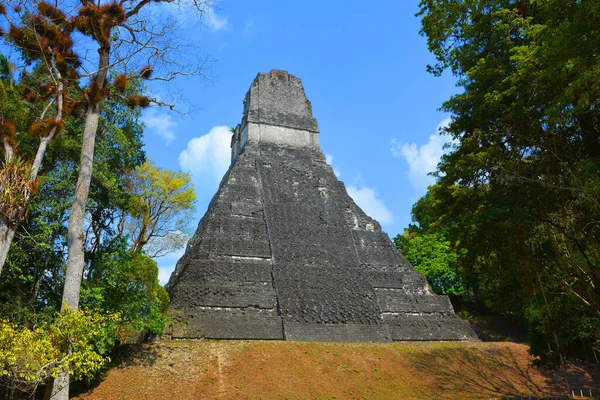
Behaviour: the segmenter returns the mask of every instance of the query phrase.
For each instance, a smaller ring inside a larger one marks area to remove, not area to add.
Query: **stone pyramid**
[[[464,340],[475,339],[469,324],[456,316],[448,297],[432,294],[426,279],[401,256],[377,222],[365,214],[348,195],[343,183],[337,179],[320,149],[318,125],[304,91],[301,80],[280,69],[257,75],[245,97],[243,118],[232,137],[232,162],[207,210],[167,286],[172,300],[169,312],[175,322],[172,334],[174,338],[267,339],[317,341]]]

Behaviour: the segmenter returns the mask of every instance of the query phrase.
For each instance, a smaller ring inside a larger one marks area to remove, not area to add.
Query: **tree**
[[[70,374],[79,379],[93,377],[108,360],[105,355],[107,346],[110,347],[114,339],[113,327],[116,315],[107,314],[103,315],[80,311],[68,311],[59,315],[51,322],[44,321],[32,328],[20,326],[0,319],[0,381],[5,381],[10,389],[14,389],[34,395],[37,387],[52,377],[58,376],[62,370],[67,370]]]
[[[180,48],[166,35],[173,30],[173,25],[149,23],[149,8],[159,5],[162,1],[151,0],[94,2],[81,1],[79,8],[76,2],[64,2],[54,6],[43,1],[25,2],[14,0],[0,10],[10,25],[8,35],[11,42],[22,50],[25,57],[31,60],[41,60],[50,64],[56,83],[55,93],[59,94],[56,101],[57,113],[55,119],[43,123],[40,128],[46,136],[60,130],[66,78],[79,95],[77,102],[83,111],[83,136],[79,169],[73,204],[69,213],[68,244],[68,262],[63,293],[63,305],[77,310],[85,262],[84,239],[84,219],[92,176],[93,160],[101,106],[109,96],[121,97],[130,106],[149,106],[151,99],[145,96],[122,96],[132,76],[147,79],[171,80],[178,75],[201,72],[202,62],[196,62],[189,65],[198,65],[191,71],[181,71],[175,67],[185,65],[179,53],[177,63],[170,62],[167,56]],[[62,374],[55,382],[52,399],[68,398],[68,375]],[[73,50],[76,37],[81,48],[97,50],[98,56],[92,60],[86,60]],[[192,2],[201,13],[211,4],[209,0]],[[120,71],[111,82],[109,71]],[[164,76],[153,78],[155,72],[167,72]],[[22,25],[17,26],[17,20],[11,14],[17,14],[18,21],[23,21]],[[135,66],[143,59],[143,66]],[[88,86],[80,86],[86,80]],[[77,30],[78,36],[72,35]]]
[[[431,215],[434,199],[430,191],[412,206],[412,220],[417,224],[410,224],[405,230],[403,234],[398,234],[393,240],[397,248],[418,271],[424,274],[435,293],[445,295],[467,297],[468,285],[462,276],[457,260],[459,255],[452,247],[448,237],[448,229],[442,226],[437,226]]]
[[[123,212],[128,212],[131,195],[127,191],[126,174],[144,161],[142,138],[143,130],[139,110],[122,105],[115,99],[110,99],[102,105],[98,134],[99,140],[94,159],[95,174],[92,178],[85,232],[86,269],[83,282],[82,311],[102,317],[112,310],[116,317],[106,333],[122,340],[134,338],[136,333],[161,332],[164,305],[168,304],[168,298],[158,283],[158,272],[152,259],[133,263],[125,245],[121,259],[111,264],[107,252],[116,253],[120,242],[115,241],[116,226]],[[65,119],[65,129],[48,148],[37,182],[40,190],[30,200],[27,214],[16,233],[0,284],[0,319],[6,319],[21,333],[40,329],[40,321],[52,325],[62,318],[61,314],[53,316],[60,308],[67,250],[66,243],[68,216],[77,175],[76,169],[81,140],[80,118],[73,115]],[[31,387],[39,381],[23,382],[12,374],[0,379],[0,385],[10,387]],[[95,336],[91,342],[94,347],[101,346],[105,357],[112,349],[112,344],[101,342],[105,336]],[[126,278],[121,286],[109,286],[115,280],[101,279],[101,271],[109,271],[115,277]],[[96,294],[105,292],[114,301],[107,306]],[[19,147],[27,149],[28,145],[24,140],[35,140],[28,135],[23,135]],[[131,272],[113,271],[107,265],[117,266]],[[136,85],[132,85],[131,92],[135,95]],[[83,375],[74,375],[74,379],[81,379]],[[39,379],[52,375],[40,374]],[[86,381],[92,375],[85,375]],[[61,369],[59,364],[54,370]]]
[[[92,267],[83,283],[81,304],[83,309],[93,311],[102,315],[106,313],[117,316],[115,320],[118,335],[121,343],[141,341],[147,333],[162,334],[165,323],[165,318],[163,314],[169,304],[169,299],[165,290],[158,282],[158,268],[155,261],[139,252],[130,251],[125,237],[121,236],[104,244],[93,255]]]
[[[408,229],[402,235],[398,235],[394,238],[394,242],[399,250],[413,266],[427,278],[435,294],[446,295],[462,296],[467,293],[465,285],[458,272],[456,263],[457,255],[450,246],[450,242],[439,234],[428,234],[420,235]]]
[[[575,336],[587,349],[600,348],[600,264],[600,139],[600,61],[596,55],[600,40],[600,3],[588,0],[567,3],[559,0],[508,1],[504,0],[471,0],[456,2],[421,0],[419,14],[422,18],[422,31],[439,63],[429,69],[437,75],[450,68],[464,91],[444,103],[442,109],[452,114],[452,121],[445,132],[458,141],[452,152],[444,157],[438,168],[438,182],[428,190],[433,200],[429,216],[434,223],[447,228],[450,241],[459,252],[458,264],[475,279],[483,299],[496,310],[517,313],[530,322],[530,331],[544,331],[545,349],[534,347],[538,354],[549,359],[558,353],[567,353],[569,338],[575,331],[561,323],[576,316],[595,329],[583,329]]]
[[[190,175],[187,173],[165,170],[156,166],[149,160],[137,168],[129,175],[129,189],[132,194],[133,211],[126,221],[125,226],[132,240],[131,251],[138,252],[143,251],[151,257],[158,257],[183,247],[189,238],[188,229],[194,212],[196,199]]]
[[[65,84],[62,76],[71,73],[77,61],[70,58],[72,44],[57,35],[45,35],[39,27],[42,19],[31,19],[31,31],[15,28],[4,5],[0,5],[0,11],[10,23],[9,37],[18,45],[22,47],[23,55],[28,62],[45,58],[49,79],[24,88],[26,92],[25,99],[34,104],[45,103],[43,107],[32,110],[37,111],[38,118],[32,122],[28,130],[33,135],[39,139],[36,153],[30,165],[17,154],[17,143],[20,139],[17,134],[17,128],[23,129],[31,111],[26,108],[8,69],[8,62],[3,56],[3,105],[0,117],[0,139],[3,145],[4,158],[0,172],[0,192],[2,196],[0,211],[0,275],[2,270],[18,225],[24,217],[29,201],[35,190],[37,177],[49,142],[61,132],[64,127],[65,102],[72,106],[70,99],[65,96]],[[30,45],[33,40],[55,49],[50,55]]]
[[[66,237],[69,211],[77,175],[76,167],[79,154],[81,140],[80,119],[71,117],[65,120],[65,129],[48,150],[38,182],[38,194],[31,199],[26,217],[16,234],[0,287],[0,303],[8,303],[17,307],[19,303],[36,311],[46,306],[56,309],[60,308],[66,256]],[[103,104],[98,135],[100,139],[94,159],[95,172],[91,184],[85,230],[86,272],[94,269],[94,254],[107,242],[115,240],[118,225],[123,215],[129,212],[131,195],[128,193],[126,175],[145,160],[142,141],[143,127],[139,120],[140,112],[111,100]]]

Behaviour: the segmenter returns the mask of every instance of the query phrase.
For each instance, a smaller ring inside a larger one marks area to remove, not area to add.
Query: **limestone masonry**
[[[367,216],[352,200],[327,163],[319,145],[319,129],[300,79],[280,70],[273,70],[269,73],[258,73],[244,100],[244,115],[232,138],[232,164],[167,285],[172,301],[169,312],[174,320],[173,338],[265,339],[321,341],[462,340],[476,339],[469,324],[456,316],[448,298],[432,294],[425,278],[400,255],[377,221]]]

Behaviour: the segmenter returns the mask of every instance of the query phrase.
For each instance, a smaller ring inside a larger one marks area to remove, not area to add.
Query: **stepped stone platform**
[[[244,114],[232,137],[232,163],[167,285],[171,298],[169,313],[175,322],[172,334],[174,338],[265,339],[313,341],[471,340],[477,340],[468,323],[457,317],[448,298],[433,294],[424,276],[416,271],[397,251],[378,223],[363,212],[348,195],[343,183],[337,179],[319,147],[319,129],[300,79],[280,69],[258,74],[244,100]]]

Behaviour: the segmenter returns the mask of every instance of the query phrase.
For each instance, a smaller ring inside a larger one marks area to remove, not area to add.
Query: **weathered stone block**
[[[420,295],[406,293],[402,290],[396,289],[375,289],[377,300],[379,307],[382,312],[403,313],[444,313],[453,314],[453,309],[448,296]]]
[[[173,337],[182,338],[200,338],[223,339],[249,339],[280,340],[284,340],[282,322],[281,318],[277,316],[247,315],[233,313],[226,311],[214,311],[210,312],[187,313],[185,321],[174,324]]]
[[[247,235],[233,235],[228,238],[214,238],[210,240],[210,252],[219,255],[243,256],[268,258],[271,256],[270,252],[269,243],[266,239],[254,241],[252,237]]]
[[[461,319],[454,315],[435,315],[407,314],[384,314],[384,320],[389,326],[393,340],[422,341],[449,340],[477,340],[476,336],[469,325],[468,321]]]
[[[270,283],[233,283],[217,285],[196,284],[195,282],[181,282],[172,292],[172,305],[176,307],[188,308],[201,306],[206,307],[245,308],[254,308],[273,309],[277,307],[277,298],[274,290]]]
[[[230,282],[265,282],[270,284],[272,280],[271,275],[271,264],[270,259],[263,259],[233,258],[229,257],[229,260],[207,260],[203,259],[189,260],[190,267],[188,269],[186,275],[186,279],[190,282],[210,284],[216,284]]]
[[[290,322],[284,319],[284,325],[286,340],[299,341],[332,342],[387,342],[392,340],[392,336],[389,327],[383,324],[374,325],[354,324],[303,324],[294,322]]]

